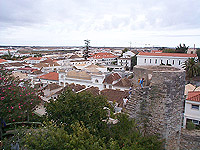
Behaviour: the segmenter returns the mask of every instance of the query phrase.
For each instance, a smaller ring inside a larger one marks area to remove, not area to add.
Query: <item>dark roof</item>
[[[119,74],[117,73],[113,73],[105,77],[104,81],[103,82],[103,83],[112,84],[113,82],[114,81],[115,81],[121,78]]]
[[[51,59],[49,58],[45,60],[40,62],[41,63],[53,63],[53,59]]]
[[[98,87],[93,87],[93,86],[89,88],[86,88],[88,89],[81,91],[84,92],[88,92],[95,96],[99,95],[99,91],[100,91]]]
[[[82,58],[75,54],[71,56],[68,58],[71,59]]]
[[[53,83],[54,84],[49,84],[43,89],[47,89],[52,90],[60,88],[60,87],[62,87],[57,84]]]
[[[124,91],[109,89],[105,89],[101,91],[101,94],[104,96],[110,101],[116,102],[120,104],[121,106],[123,103],[123,97],[124,99],[127,95],[128,98],[129,93],[128,95],[128,91]]]
[[[131,81],[130,80],[126,78],[122,78],[120,81],[115,84],[114,85],[114,86],[125,87],[130,87],[131,85]]]
[[[76,85],[73,83],[69,85],[68,83],[65,83],[66,86],[62,89],[56,92],[55,94],[60,94],[65,91],[69,88],[73,90],[74,88],[74,92],[80,91],[81,90],[85,88],[85,85],[80,85],[78,84]]]
[[[19,66],[24,66],[24,63],[16,62],[14,63],[9,63],[9,65],[18,67]]]
[[[32,74],[36,75],[44,73],[40,70],[37,70],[32,73]]]
[[[81,90],[87,87],[85,85],[81,85],[77,84],[76,85],[73,83],[67,86],[70,87],[73,91],[74,89],[74,92],[80,91]]]

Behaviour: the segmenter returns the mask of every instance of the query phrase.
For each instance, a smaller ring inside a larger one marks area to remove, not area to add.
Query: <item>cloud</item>
[[[156,0],[81,0],[0,0],[0,37],[4,37],[8,41],[20,41],[20,39],[26,39],[31,42],[36,38],[40,41],[45,41],[49,37],[62,40],[76,39],[81,41],[82,39],[89,36],[95,38],[92,34],[100,35],[97,39],[108,37],[111,39],[115,39],[117,37],[122,38],[121,35],[125,36],[126,40],[128,41],[135,36],[140,36],[151,37],[147,34],[151,31],[155,34],[151,36],[157,35],[161,32],[166,32],[161,35],[168,36],[167,33],[171,36],[181,35],[180,36],[189,37],[183,35],[199,35],[200,31],[198,31],[200,23],[199,17],[200,15],[200,0],[172,0],[174,1],[164,0],[160,1]],[[189,31],[195,30],[196,34],[184,33],[185,29]],[[175,33],[179,29],[180,33]],[[197,38],[199,36],[192,36]],[[51,39],[47,40],[51,41]]]

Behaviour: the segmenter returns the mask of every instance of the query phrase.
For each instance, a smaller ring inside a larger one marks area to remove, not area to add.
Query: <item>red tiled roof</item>
[[[26,60],[41,60],[43,58],[41,57],[30,57],[28,58],[24,59]]]
[[[18,70],[30,70],[31,71],[35,70],[35,69],[28,67],[24,67],[26,68],[18,68]]]
[[[112,84],[113,82],[114,81],[119,79],[122,77],[117,73],[113,73],[105,77],[104,81],[103,82],[103,83]]]
[[[5,59],[0,59],[0,63],[7,62]]]
[[[200,102],[200,91],[190,91],[188,92],[188,96],[187,100],[192,101]]]
[[[151,53],[162,53],[162,50],[152,50]]]
[[[115,54],[107,53],[97,53],[92,56],[88,58],[91,58],[96,59],[109,58],[117,58],[118,56],[113,55]]]
[[[144,52],[140,52],[138,55],[153,56],[162,56],[177,57],[197,57],[197,54],[192,54],[178,53],[154,53]]]
[[[57,80],[57,82],[59,78],[59,74],[55,72],[50,72],[50,73],[37,77],[41,79],[52,80]]]

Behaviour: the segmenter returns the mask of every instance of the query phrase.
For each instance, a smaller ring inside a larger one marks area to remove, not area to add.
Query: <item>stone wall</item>
[[[161,138],[165,139],[165,149],[179,149],[180,141],[180,137],[182,121],[183,106],[184,100],[184,95],[185,75],[184,71],[175,69],[173,67],[161,68],[160,69],[158,65],[157,68],[151,68],[149,71],[148,68],[139,68],[135,69],[135,74],[140,75],[137,71],[141,72],[141,69],[148,77],[150,73],[152,78],[147,79],[150,86],[147,86],[142,89],[138,88],[135,89],[132,94],[129,103],[127,103],[127,112],[129,113],[130,117],[135,118],[138,123],[138,125],[142,127],[143,134],[158,134]],[[132,82],[137,82],[136,80]]]
[[[200,130],[194,130],[190,131],[186,130],[182,130],[181,133],[181,139],[180,146],[180,150],[196,150],[200,149]]]

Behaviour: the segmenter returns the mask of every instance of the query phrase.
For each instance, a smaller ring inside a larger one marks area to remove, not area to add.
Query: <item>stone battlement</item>
[[[146,80],[146,85],[149,85],[142,88],[136,88],[132,93],[131,98],[127,104],[127,111],[131,118],[135,118],[136,121],[141,128],[144,134],[158,134],[161,138],[165,139],[165,149],[179,149],[180,141],[180,137],[182,121],[184,99],[185,71],[171,67],[167,67],[168,69],[159,68],[159,66],[156,66],[156,69],[148,68],[143,66],[142,68],[137,66],[139,68],[134,68],[136,77],[139,77],[143,73]],[[139,84],[136,81],[135,84]]]

